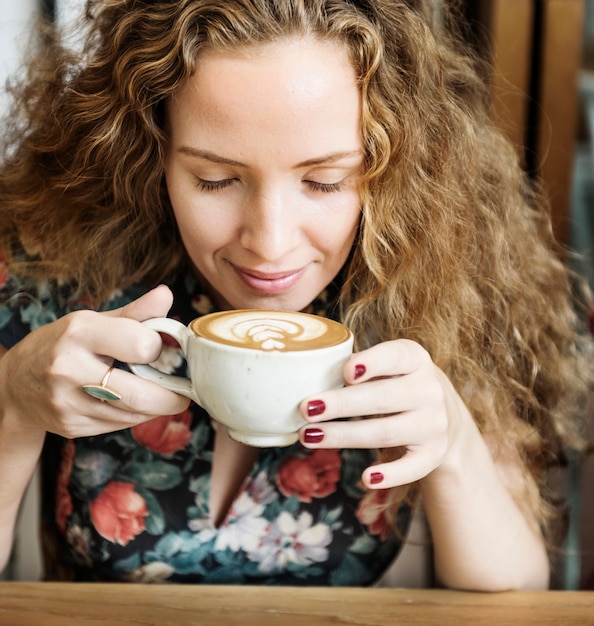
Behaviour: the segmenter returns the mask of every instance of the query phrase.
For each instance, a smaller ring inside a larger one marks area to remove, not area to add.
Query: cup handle
[[[193,389],[192,381],[188,378],[174,375],[162,372],[151,365],[145,364],[132,364],[128,364],[133,373],[143,378],[156,383],[167,389],[191,399],[200,404],[201,404]],[[187,353],[189,332],[188,328],[181,323],[170,318],[152,318],[142,322],[144,325],[153,330],[167,334],[176,340],[180,346],[183,354],[187,359]]]

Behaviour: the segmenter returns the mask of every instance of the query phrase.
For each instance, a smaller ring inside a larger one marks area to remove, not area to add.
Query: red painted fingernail
[[[357,364],[355,367],[355,380],[363,376],[366,372],[366,368],[365,366],[361,364]]]
[[[377,484],[381,483],[384,479],[384,475],[380,472],[373,472],[370,476],[370,484],[376,485]]]
[[[326,407],[325,403],[320,400],[313,400],[308,403],[307,408],[307,412],[309,417],[317,416],[321,414],[325,411]]]
[[[324,437],[324,433],[321,429],[317,428],[306,428],[304,432],[304,443],[320,443]]]

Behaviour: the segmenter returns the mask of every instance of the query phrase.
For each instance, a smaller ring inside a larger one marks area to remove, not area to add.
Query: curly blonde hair
[[[72,52],[52,32],[22,85],[15,88],[15,107],[10,117],[0,177],[0,245],[7,251],[27,251],[27,261],[12,260],[14,270],[35,278],[55,277],[72,282],[99,301],[115,289],[137,282],[158,283],[184,262],[185,255],[164,185],[163,164],[166,139],[163,128],[163,104],[192,73],[204,48],[235,49],[292,36],[311,36],[345,43],[358,76],[362,97],[362,132],[366,153],[366,171],[361,185],[362,213],[360,232],[348,263],[340,301],[344,321],[354,330],[359,349],[383,340],[406,337],[420,342],[448,375],[472,411],[481,430],[504,454],[513,453],[523,461],[533,511],[544,528],[550,512],[544,484],[547,464],[579,436],[578,415],[584,415],[589,371],[581,355],[569,273],[552,234],[548,208],[543,193],[522,172],[514,149],[491,123],[489,89],[478,60],[463,45],[453,17],[427,0],[92,0],[87,3],[84,50]]]

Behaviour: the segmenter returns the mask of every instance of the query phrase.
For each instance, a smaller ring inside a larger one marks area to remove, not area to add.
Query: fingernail
[[[324,437],[324,433],[321,429],[317,428],[306,428],[304,432],[304,443],[320,443]]]
[[[326,407],[324,402],[320,400],[313,400],[308,402],[307,409],[308,416],[312,417],[317,416],[321,414],[325,411]]]
[[[363,376],[366,372],[366,368],[365,366],[361,364],[357,364],[355,367],[355,380]]]
[[[372,472],[370,476],[370,484],[376,485],[377,484],[381,483],[384,479],[384,475],[380,472]]]

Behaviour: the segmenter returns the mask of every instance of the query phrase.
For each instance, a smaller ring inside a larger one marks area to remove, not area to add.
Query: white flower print
[[[164,343],[160,356],[152,365],[161,371],[167,373],[172,373],[179,367],[180,367],[183,361],[183,354],[177,346],[171,346]]]
[[[152,563],[146,564],[124,576],[124,580],[137,583],[157,583],[162,582],[176,572],[168,563],[158,562]]]
[[[89,528],[82,528],[78,525],[74,525],[67,530],[67,542],[71,545],[74,557],[77,563],[89,566],[92,566],[92,560],[90,556],[91,533]]]
[[[247,484],[246,489],[251,495],[254,501],[259,504],[267,505],[278,499],[278,494],[270,481],[266,471],[261,470],[254,479]]]
[[[213,306],[212,302],[210,298],[204,294],[198,294],[192,301],[192,307],[197,313],[202,314],[207,314],[213,310]]]
[[[318,523],[312,526],[313,518],[309,512],[305,511],[296,519],[285,511],[271,524],[267,533],[262,537],[262,541],[256,550],[251,551],[247,556],[252,560],[260,563],[259,568],[263,573],[271,573],[284,569],[290,563],[306,566],[315,562],[325,562],[328,558],[328,551],[327,546],[332,542],[332,533],[330,528],[327,524]]]
[[[215,551],[223,551],[228,548],[235,553],[241,549],[247,552],[255,550],[261,542],[268,530],[268,521],[261,516],[264,510],[264,505],[255,502],[247,493],[242,493],[232,506],[224,522],[220,527],[214,547]]]
[[[216,528],[213,527],[210,519],[196,518],[198,519],[192,519],[188,521],[188,527],[192,532],[197,533],[201,542],[207,542],[211,540],[216,534]]]
[[[116,299],[120,299],[124,294],[123,290],[119,288],[116,288],[108,297],[107,302],[109,302]]]

